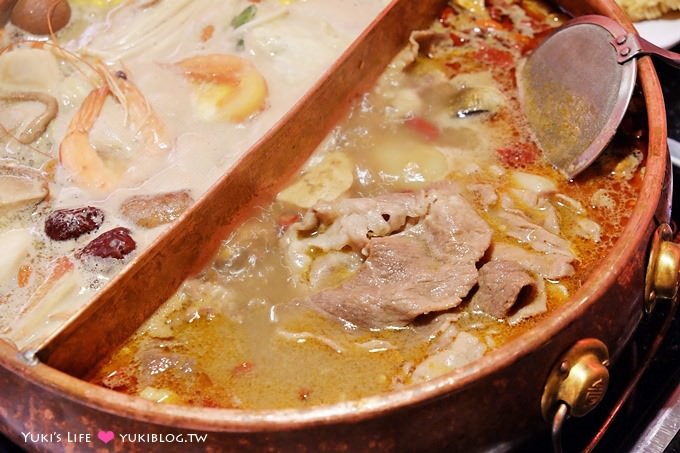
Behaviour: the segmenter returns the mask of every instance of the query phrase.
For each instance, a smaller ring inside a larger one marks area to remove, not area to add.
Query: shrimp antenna
[[[109,87],[109,89],[116,99],[121,105],[123,107],[124,115],[124,122],[126,126],[129,121],[129,109],[126,96],[125,96],[120,87],[111,73],[104,65],[100,63],[98,67],[101,76]]]
[[[73,66],[85,79],[90,80],[93,86],[97,86],[99,84],[93,81],[89,75],[79,67],[78,63],[82,64],[89,68],[91,71],[102,79],[101,74],[94,63],[89,62],[78,55],[62,47],[58,42],[45,41],[40,43],[51,48],[64,60],[70,62]],[[24,42],[35,42],[33,41],[27,40]]]
[[[29,144],[24,144],[20,142],[19,138],[10,132],[4,125],[0,124],[0,133],[1,133],[0,137],[4,137],[6,136],[22,145],[27,147],[34,152],[50,159],[53,159],[53,156],[34,147]]]
[[[53,0],[50,4],[47,11],[47,22],[49,33],[50,39],[52,39],[55,43],[58,42],[52,25],[52,17],[58,5],[62,0]]]

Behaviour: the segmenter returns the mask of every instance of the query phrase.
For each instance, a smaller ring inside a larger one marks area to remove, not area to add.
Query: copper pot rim
[[[16,350],[0,341],[0,363],[11,372],[15,372],[36,385],[52,391],[56,395],[100,411],[142,422],[150,422],[158,425],[209,432],[226,431],[246,432],[259,431],[279,431],[333,423],[356,422],[424,402],[443,395],[460,391],[475,381],[492,374],[549,342],[552,337],[582,316],[616,279],[622,266],[632,257],[636,245],[645,239],[646,230],[653,218],[661,192],[668,161],[667,155],[665,113],[660,86],[652,63],[648,56],[639,61],[639,74],[646,100],[649,130],[648,152],[645,177],[638,202],[621,236],[598,269],[572,297],[571,301],[538,322],[531,335],[515,338],[503,347],[462,368],[426,382],[385,393],[347,402],[296,409],[252,410],[210,408],[159,404],[92,384],[40,363],[34,366],[20,359]]]

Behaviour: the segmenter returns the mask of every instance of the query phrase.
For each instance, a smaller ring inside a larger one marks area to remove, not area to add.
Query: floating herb
[[[251,5],[246,7],[243,11],[232,19],[231,24],[235,29],[254,19],[257,13],[257,9],[255,5]]]

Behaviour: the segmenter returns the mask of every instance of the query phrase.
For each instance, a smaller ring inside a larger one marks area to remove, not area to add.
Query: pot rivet
[[[578,341],[564,354],[556,364],[548,377],[541,400],[542,412],[545,419],[550,422],[560,403],[566,403],[569,408],[569,416],[580,417],[585,415],[597,406],[602,399],[607,389],[609,381],[609,373],[607,367],[609,363],[608,349],[604,343],[596,339],[590,338]]]
[[[622,35],[616,38],[616,43],[620,45],[624,44],[627,40],[627,36],[626,35]]]
[[[628,47],[626,47],[622,49],[621,48],[620,55],[624,57],[629,55],[631,51],[632,50]]]
[[[564,361],[560,364],[560,368],[559,369],[562,374],[568,374],[570,367],[569,362],[565,361]]]

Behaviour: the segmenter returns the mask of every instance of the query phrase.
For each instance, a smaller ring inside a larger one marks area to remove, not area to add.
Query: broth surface
[[[541,318],[570,299],[619,237],[636,202],[636,193],[644,173],[644,112],[641,100],[636,97],[617,137],[597,163],[574,182],[568,181],[544,161],[526,129],[517,98],[514,67],[562,19],[540,3],[495,0],[484,3],[460,1],[449,5],[429,30],[413,33],[410,46],[395,58],[372,90],[362,98],[275,202],[227,237],[212,264],[178,291],[118,352],[91,375],[91,382],[159,402],[252,409],[299,407],[353,400],[434,378],[473,361],[519,336],[528,335]],[[530,292],[520,291],[514,306],[499,317],[475,304],[482,285],[479,281],[456,306],[421,313],[407,321],[381,321],[350,313],[345,316],[313,301],[326,303],[333,291],[347,292],[339,304],[364,297],[353,293],[362,272],[373,265],[373,247],[396,237],[418,242],[439,205],[451,193],[461,197],[490,228],[491,246],[475,264],[480,272],[503,247],[553,264],[562,260],[569,269],[556,278],[523,263],[521,273],[533,279]],[[404,224],[385,234],[370,229],[362,239],[368,246],[318,246],[343,218],[340,206],[392,197],[402,200],[411,195],[437,198],[420,217],[406,216]],[[540,236],[548,232],[558,237],[540,250]],[[524,224],[519,234],[512,224],[518,219]],[[310,217],[317,220],[316,227],[303,226]]]

